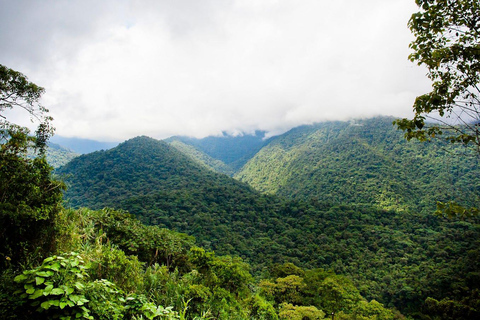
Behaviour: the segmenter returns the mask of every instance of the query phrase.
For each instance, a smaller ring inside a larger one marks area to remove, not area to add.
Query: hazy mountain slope
[[[183,153],[191,157],[193,160],[211,170],[231,176],[234,174],[233,168],[232,168],[221,161],[213,158],[205,153],[199,150],[192,145],[183,142],[179,140],[172,140],[168,143]]]
[[[475,199],[480,183],[479,176],[478,157],[454,157],[452,153],[463,152],[462,147],[437,143],[406,142],[402,134],[391,125],[393,119],[384,117],[353,122],[328,122],[310,126],[299,127],[273,139],[249,161],[234,177],[263,192],[294,199],[304,199],[312,197],[335,203],[360,203],[373,204],[385,209],[432,208],[437,200],[456,200]]]
[[[46,151],[45,155],[48,163],[54,168],[58,168],[64,165],[79,155],[79,154],[69,149],[54,143],[48,142]],[[39,156],[33,149],[28,151],[28,156],[32,158]]]
[[[201,139],[179,136],[175,136],[164,141],[171,143],[174,141],[179,141],[187,145],[191,145],[197,150],[202,152],[214,159],[221,161],[230,168],[229,170],[237,171],[239,169],[265,145],[265,132],[261,131],[256,131],[254,135],[245,134],[234,136],[223,133],[223,136],[211,136]]]
[[[49,164],[56,168],[64,165],[79,155],[79,154],[69,149],[54,143],[48,143],[48,147],[46,153],[46,157]]]
[[[56,135],[49,140],[52,142],[62,146],[71,150],[79,154],[84,154],[93,152],[101,150],[106,150],[114,147],[119,144],[116,142],[105,142],[88,139],[78,138],[69,138]]]

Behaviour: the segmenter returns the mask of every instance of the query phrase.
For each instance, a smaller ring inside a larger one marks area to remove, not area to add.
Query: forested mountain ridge
[[[57,173],[61,175],[66,174],[69,187],[65,195],[73,207],[88,206],[95,209],[107,206],[118,208],[119,200],[125,201],[131,197],[144,196],[162,191],[170,193],[185,190],[195,191],[200,185],[216,185],[224,181],[233,181],[225,175],[213,172],[198,164],[175,148],[164,142],[143,136],[128,140],[116,147],[105,151],[99,151],[78,157],[63,167],[58,169]],[[244,183],[234,182],[235,186],[243,191],[252,192]],[[73,174],[72,179],[67,176]]]
[[[195,146],[186,143],[176,139],[168,140],[169,144],[190,157],[196,162],[201,165],[209,169],[217,172],[226,174],[232,177],[234,173],[234,169],[220,160],[214,158],[202,151],[197,149]]]
[[[184,152],[193,158],[217,171],[230,175],[237,171],[264,146],[267,142],[264,131],[257,131],[253,134],[246,133],[239,135],[230,135],[224,132],[222,136],[210,136],[200,139],[181,136],[176,136],[166,139],[165,141],[180,148]]]
[[[396,130],[392,125],[393,118],[387,117],[376,118],[346,122],[328,122],[295,128],[285,134],[272,138],[234,177],[249,184],[260,191],[293,199],[304,199],[313,198],[334,203],[357,203],[372,204],[384,209],[433,211],[436,201],[456,200],[463,203],[467,199],[476,200],[480,183],[479,175],[478,156],[453,156],[466,151],[463,147],[440,142],[423,143],[405,140],[402,133]]]
[[[69,205],[102,208],[107,206],[130,211],[145,223],[169,228],[195,236],[199,244],[218,253],[239,255],[251,263],[257,274],[269,266],[278,263],[290,262],[302,267],[332,269],[337,273],[347,275],[352,279],[364,297],[374,299],[408,313],[417,313],[428,296],[440,300],[446,297],[460,301],[469,295],[469,291],[478,287],[477,267],[480,232],[478,225],[470,223],[453,223],[428,215],[405,211],[383,210],[366,205],[343,205],[314,201],[284,201],[279,198],[260,194],[241,182],[207,169],[164,142],[145,137],[137,137],[109,150],[81,156],[57,171],[68,176],[67,183],[71,186],[65,197]]]

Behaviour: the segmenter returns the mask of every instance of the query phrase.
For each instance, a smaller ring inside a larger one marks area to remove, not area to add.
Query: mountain
[[[402,133],[396,130],[392,125],[393,118],[381,117],[371,119],[348,122],[328,122],[295,128],[285,134],[273,138],[235,175],[236,179],[247,183],[259,191],[292,199],[306,199],[313,198],[334,203],[360,203],[374,205],[382,209],[407,210],[424,210],[431,211],[435,206],[436,201],[456,200],[472,206],[478,198],[480,182],[478,156],[457,155],[467,151],[461,146],[438,142],[423,143],[405,140]]]
[[[186,143],[179,140],[173,139],[174,140],[169,140],[169,144],[190,157],[196,162],[201,165],[207,168],[216,172],[223,173],[230,176],[233,176],[235,170],[220,160],[216,159],[201,151],[192,145]]]
[[[94,140],[78,138],[69,138],[56,135],[50,139],[50,141],[63,147],[71,150],[79,154],[90,153],[96,151],[109,149],[115,147],[119,142],[103,142]]]
[[[238,170],[266,144],[265,131],[256,131],[253,135],[247,134],[235,135],[229,135],[225,133],[221,136],[210,136],[202,139],[180,136],[171,137],[165,141],[174,145],[198,161],[216,170],[230,175],[234,172]]]
[[[54,143],[48,142],[45,157],[46,155],[47,162],[54,168],[58,168],[64,165],[70,161],[79,155],[73,151],[69,149]],[[28,155],[31,159],[37,156],[34,150],[29,150]]]
[[[119,200],[125,201],[131,197],[146,196],[160,192],[177,192],[186,190],[190,192],[210,186],[224,183],[227,179],[230,184],[233,180],[224,175],[214,172],[195,162],[190,158],[165,142],[143,136],[131,139],[114,148],[104,151],[98,151],[78,157],[57,171],[60,174],[74,174],[75,179],[67,179],[69,189],[66,194],[72,206],[87,206],[96,209],[106,206],[118,207]],[[234,181],[235,187],[252,192],[245,184]]]
[[[66,194],[67,204],[74,207],[87,206],[98,209],[106,206],[129,211],[145,223],[180,231],[196,237],[198,244],[219,254],[239,255],[251,263],[256,274],[261,274],[271,265],[288,262],[307,268],[321,268],[350,277],[365,298],[376,300],[407,313],[419,312],[427,296],[440,300],[447,297],[471,306],[478,302],[471,293],[480,288],[479,263],[480,249],[480,229],[478,224],[463,221],[453,222],[418,212],[387,210],[365,204],[333,204],[316,200],[300,201],[285,201],[278,197],[261,194],[248,186],[225,175],[214,172],[199,164],[167,143],[146,137],[138,137],[127,141],[112,149],[79,156],[56,172],[65,175],[69,189]],[[351,125],[347,123],[331,123],[346,128]],[[297,136],[304,135],[302,128],[297,131]]]
[[[69,149],[54,143],[52,143],[48,142],[48,147],[46,153],[47,162],[55,168],[57,168],[64,165],[70,161],[74,158],[78,156],[79,155],[75,152]]]

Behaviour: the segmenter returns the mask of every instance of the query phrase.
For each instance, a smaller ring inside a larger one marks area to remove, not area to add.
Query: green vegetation
[[[399,119],[394,122],[399,129],[404,130],[406,139],[417,139],[421,141],[425,141],[440,137],[452,143],[459,143],[472,150],[478,156],[480,152],[480,133],[479,129],[480,115],[480,47],[479,43],[480,33],[480,27],[478,18],[480,14],[480,4],[475,0],[456,1],[452,0],[417,0],[420,11],[412,15],[408,25],[416,39],[409,45],[413,52],[409,57],[411,61],[427,68],[427,76],[432,82],[432,91],[416,98],[413,108],[414,114],[413,119]],[[462,218],[480,215],[480,209],[478,200],[473,204],[465,204],[451,199],[447,202],[439,201],[437,205],[437,214],[447,216],[451,218]]]
[[[45,155],[48,162],[53,168],[58,168],[66,164],[79,155],[72,151],[57,144],[49,143],[47,149]]]
[[[132,216],[122,212],[110,210],[68,210],[64,209],[55,218],[56,239],[56,252],[33,267],[17,269],[7,268],[2,275],[0,302],[0,316],[4,319],[49,319],[59,317],[65,319],[213,319],[296,319],[296,315],[315,315],[314,319],[323,319],[322,307],[338,311],[347,320],[361,314],[372,320],[376,313],[394,314],[375,301],[367,302],[347,278],[320,270],[304,270],[292,265],[277,265],[271,269],[270,277],[259,282],[250,275],[248,265],[239,258],[220,256],[195,246],[191,237],[154,226],[145,226]],[[359,308],[375,304],[375,311],[359,312]]]
[[[408,206],[380,208],[363,200],[363,204],[341,205],[318,200],[288,201],[261,194],[241,183],[206,169],[161,141],[140,137],[128,141],[113,149],[79,157],[59,171],[69,176],[70,190],[65,194],[75,206],[88,206],[99,209],[108,206],[129,211],[145,223],[171,229],[195,236],[199,245],[218,254],[239,256],[251,264],[253,273],[260,278],[275,263],[289,262],[306,269],[324,268],[349,277],[362,296],[409,314],[422,312],[424,301],[430,297],[439,301],[446,297],[466,308],[476,309],[474,299],[470,302],[471,293],[478,289],[478,251],[479,227],[474,221],[454,222],[411,210]],[[381,127],[385,129],[391,119],[373,119],[369,125],[358,126],[357,140],[370,133],[369,140],[400,153],[400,147],[386,143],[400,141],[406,144],[391,127],[382,135]],[[431,165],[430,176],[441,175],[434,180],[441,186],[444,172],[434,171]],[[331,127],[343,126],[346,130],[352,127],[349,123],[331,123]],[[296,130],[297,135],[313,134],[304,127]],[[437,154],[435,150],[424,150],[425,157],[434,158],[430,153]],[[379,171],[386,175],[389,171],[386,165]],[[373,159],[382,158],[382,152],[378,151]],[[336,156],[346,157],[343,149]],[[293,149],[298,137],[290,141]],[[421,181],[432,183],[426,175]],[[421,151],[419,145],[407,146]],[[369,174],[361,166],[359,171]],[[439,161],[438,168],[445,169]],[[404,175],[403,183],[409,185]],[[338,171],[343,167],[339,162]],[[376,178],[386,180],[381,175]]]
[[[428,72],[427,76],[432,82],[432,91],[417,98],[413,106],[414,115],[413,119],[403,119],[396,121],[397,127],[405,131],[406,139],[413,138],[423,140],[441,136],[452,142],[458,142],[468,145],[474,145],[478,153],[480,146],[480,132],[478,128],[480,117],[480,58],[480,48],[479,44],[480,28],[478,17],[480,16],[480,3],[476,0],[415,0],[421,11],[412,15],[408,25],[416,39],[409,45],[413,52],[409,57],[411,61],[427,68]],[[427,126],[425,120],[436,119],[435,123]]]
[[[248,134],[244,134],[235,136],[224,133],[220,136],[211,136],[201,139],[177,136],[164,140],[168,143],[180,148],[180,150],[197,161],[220,172],[230,175],[237,171],[257,152],[266,144],[265,136],[265,132],[261,131],[256,131],[254,135]]]
[[[47,110],[38,104],[43,89],[28,81],[24,75],[0,65],[0,110],[22,108],[39,123],[35,134],[0,115],[0,319],[326,319],[361,320],[396,319],[480,319],[480,225],[474,212],[479,196],[478,154],[467,147],[478,142],[477,127],[459,126],[461,135],[447,137],[458,145],[437,141],[426,144],[408,143],[391,127],[392,118],[380,118],[351,122],[332,122],[300,127],[265,143],[261,132],[251,137],[223,137],[200,139],[173,139],[170,144],[145,137],[131,139],[110,150],[79,156],[57,170],[69,187],[52,175],[53,169],[46,161],[47,141],[53,132]],[[417,38],[412,44],[412,60],[428,66],[435,90],[417,99],[415,120],[397,120],[396,125],[407,131],[407,137],[423,140],[441,133],[438,126],[424,127],[425,112],[453,113],[453,106],[475,111],[479,97],[470,91],[478,85],[478,3],[470,1],[417,1],[423,11],[414,15],[409,23]],[[210,169],[236,170],[250,159],[236,176],[261,191]],[[437,200],[439,211],[461,218],[452,220],[430,214]],[[240,142],[239,148],[227,153],[227,147]]]
[[[263,192],[293,199],[306,199],[313,198],[334,203],[359,203],[373,205],[381,209],[403,211],[422,211],[428,213],[435,210],[435,202],[455,200],[464,205],[474,205],[478,200],[480,182],[479,177],[478,157],[465,155],[469,151],[461,146],[440,142],[420,143],[408,142],[403,139],[402,134],[392,127],[392,118],[376,118],[351,122],[330,122],[296,128],[274,139],[251,159],[235,177]]]
[[[174,147],[181,152],[191,157],[195,161],[200,164],[214,171],[226,174],[226,175],[233,176],[234,170],[230,167],[221,161],[213,158],[201,151],[200,151],[193,146],[176,139],[167,140],[170,145]]]

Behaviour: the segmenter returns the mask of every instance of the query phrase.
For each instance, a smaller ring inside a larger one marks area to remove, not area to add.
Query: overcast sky
[[[0,0],[0,63],[25,74],[32,81],[46,89],[42,104],[50,109],[58,135],[118,142],[141,134],[163,139],[173,135],[208,136],[224,132],[235,133],[265,130],[275,134],[299,125],[328,120],[339,120],[380,115],[410,116],[414,98],[430,89],[423,69],[408,61],[408,45],[413,38],[406,26],[410,15],[417,10],[414,0],[93,0],[24,0]]]

